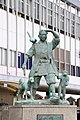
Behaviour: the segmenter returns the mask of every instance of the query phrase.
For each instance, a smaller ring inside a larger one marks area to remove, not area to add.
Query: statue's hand
[[[22,66],[23,71],[26,67],[26,65],[24,63]]]
[[[36,43],[37,40],[33,37],[31,37],[30,40],[30,42],[35,43]]]
[[[37,40],[33,37],[30,37],[32,36],[28,33],[30,32],[27,32],[28,35],[30,39],[29,38],[30,42],[35,43],[36,43]]]
[[[24,64],[23,63],[22,68],[24,76],[26,75],[26,70],[25,72],[26,68],[26,65]]]
[[[34,78],[32,77],[30,77],[30,82],[33,83],[34,83]]]

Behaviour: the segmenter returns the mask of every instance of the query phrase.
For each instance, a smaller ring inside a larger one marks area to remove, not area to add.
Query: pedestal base
[[[64,105],[23,105],[19,106],[11,107],[9,109],[9,120],[77,120],[77,108],[76,106]]]

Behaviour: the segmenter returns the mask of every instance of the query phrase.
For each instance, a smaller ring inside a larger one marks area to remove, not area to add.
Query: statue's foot
[[[59,103],[65,105],[65,104],[70,105],[69,101],[64,99],[62,100],[60,99]]]
[[[59,98],[60,100],[59,96],[55,95],[54,95],[50,97],[50,102],[57,104],[59,103]]]

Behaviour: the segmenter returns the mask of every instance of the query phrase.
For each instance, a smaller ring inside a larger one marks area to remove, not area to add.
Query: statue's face
[[[39,35],[40,40],[43,42],[47,39],[47,34],[44,30],[40,32]]]
[[[67,76],[68,75],[67,71],[64,70],[62,74],[64,75],[62,76]]]

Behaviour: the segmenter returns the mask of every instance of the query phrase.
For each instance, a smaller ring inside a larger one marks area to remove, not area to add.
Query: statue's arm
[[[56,47],[59,43],[60,42],[59,35],[55,32],[51,30],[45,30],[47,33],[50,32],[52,33],[54,37],[52,41],[52,49],[56,48]]]
[[[27,33],[29,37],[30,42],[34,43],[33,44],[37,42],[37,39],[33,37],[32,38],[29,32],[27,32]]]
[[[52,41],[52,49],[55,49],[59,43],[60,41],[59,37],[57,33],[53,32],[54,37]]]
[[[51,30],[45,30],[47,33],[50,32],[52,33],[54,37],[59,39],[59,35],[55,32]]]
[[[34,45],[32,45],[32,46],[25,55],[24,60],[24,62],[22,66],[23,72],[25,76],[25,72],[27,60],[33,56],[34,56],[35,52]]]

